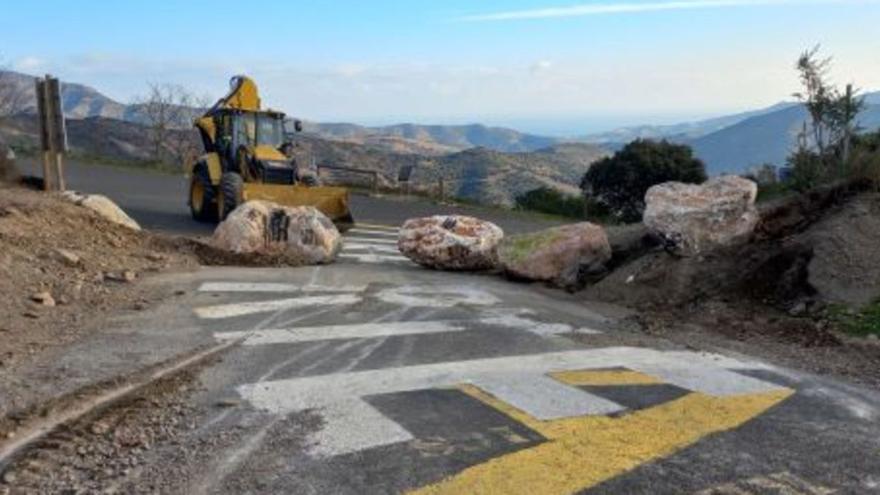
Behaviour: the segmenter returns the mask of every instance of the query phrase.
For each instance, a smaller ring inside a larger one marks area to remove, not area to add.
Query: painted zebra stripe
[[[230,332],[214,333],[217,340],[233,340],[245,338],[243,345],[251,346],[308,342],[313,341],[381,337],[397,335],[410,335],[464,331],[488,326],[525,331],[544,336],[572,332],[592,334],[601,333],[595,330],[584,328],[576,329],[568,324],[547,324],[516,316],[488,317],[465,320],[408,321],[303,327],[268,329],[251,332]]]
[[[397,238],[398,234],[397,230],[393,231],[378,230],[359,228],[353,228],[347,232],[353,233],[371,235],[388,237],[392,237]]]
[[[361,237],[355,236],[344,236],[344,243],[352,242],[384,244],[393,245],[397,245],[397,240],[378,238]]]
[[[246,337],[242,345],[251,346],[297,343],[314,341],[382,337],[396,335],[410,335],[465,331],[467,327],[459,322],[445,321],[411,321],[407,322],[372,323],[345,325],[335,325],[281,329],[270,329],[251,332],[231,332],[215,333],[215,337],[219,340],[235,340]]]
[[[345,243],[342,251],[347,252],[350,250],[364,250],[369,252],[393,254],[399,254],[400,252],[396,246],[361,243]]]
[[[353,260],[365,263],[376,263],[397,262],[410,262],[408,258],[401,256],[389,255],[369,254],[341,253],[338,258],[344,259]]]
[[[220,319],[253,314],[313,306],[344,305],[357,303],[362,300],[360,296],[349,294],[342,295],[318,296],[283,299],[266,301],[226,304],[195,308],[195,314],[201,319]]]
[[[391,231],[398,231],[400,227],[377,224],[367,223],[362,223],[358,222],[354,228],[359,228],[380,230]]]
[[[206,282],[199,287],[198,291],[203,292],[242,292],[253,293],[266,292],[270,293],[291,292],[362,292],[366,290],[366,285],[352,285],[330,286],[313,284],[303,285],[283,283],[250,283],[228,282]]]

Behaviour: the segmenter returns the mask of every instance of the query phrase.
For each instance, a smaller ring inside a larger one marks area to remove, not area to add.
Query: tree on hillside
[[[136,99],[136,106],[148,128],[153,160],[159,162],[178,161],[190,159],[193,152],[194,134],[191,130],[194,118],[197,113],[197,109],[203,102],[181,85],[150,83],[147,95]]]
[[[603,158],[592,165],[581,181],[581,188],[587,197],[591,197],[607,207],[616,219],[625,222],[636,222],[640,220],[645,207],[644,197],[648,189],[653,185],[669,181],[677,181],[689,183],[701,183],[707,179],[704,162],[694,157],[690,147],[661,141],[639,139],[630,143],[610,157]]]
[[[844,176],[850,161],[851,140],[856,130],[855,125],[858,114],[865,106],[864,99],[849,84],[843,92],[829,82],[828,75],[831,67],[832,57],[819,57],[819,45],[799,55],[796,65],[803,89],[793,95],[804,104],[809,116],[809,122],[806,122],[798,138],[798,148],[788,157],[788,164],[793,170],[793,178],[796,188],[804,190],[837,176]]]

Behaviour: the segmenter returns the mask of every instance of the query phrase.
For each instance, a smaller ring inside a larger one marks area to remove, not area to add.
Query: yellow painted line
[[[590,488],[633,469],[642,464],[668,456],[695,443],[707,435],[735,428],[775,406],[793,394],[793,390],[785,389],[764,393],[724,397],[712,397],[694,392],[673,401],[620,417],[588,416],[548,421],[537,420],[473,386],[461,386],[463,391],[522,423],[545,437],[547,441],[534,447],[501,456],[470,468],[439,482],[410,492],[414,494],[571,494]]]
[[[577,370],[575,371],[565,371],[553,373],[550,375],[557,380],[572,386],[609,386],[632,385],[650,385],[664,383],[655,377],[638,372],[629,370]]]

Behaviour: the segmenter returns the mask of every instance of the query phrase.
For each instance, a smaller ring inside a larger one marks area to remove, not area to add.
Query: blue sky
[[[577,0],[265,1],[46,1],[38,2],[7,1],[0,22],[0,59],[8,66],[27,73],[51,72],[67,80],[88,84],[119,100],[128,101],[144,92],[148,81],[176,83],[216,99],[224,90],[230,75],[246,72],[257,80],[267,103],[297,116],[324,121],[352,121],[369,124],[402,121],[442,123],[485,122],[556,134],[579,134],[625,124],[668,122],[764,106],[787,98],[798,86],[792,64],[801,50],[820,42],[826,54],[835,55],[834,80],[880,90],[880,0],[638,0],[581,2]]]

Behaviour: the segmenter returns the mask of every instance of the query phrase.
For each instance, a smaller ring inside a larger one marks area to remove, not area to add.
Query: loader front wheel
[[[243,179],[239,174],[232,172],[227,172],[222,175],[220,185],[220,190],[217,202],[217,211],[220,221],[224,220],[233,210],[243,203]]]
[[[210,178],[205,168],[199,167],[193,171],[190,185],[189,204],[192,216],[196,221],[203,222],[211,222],[216,221],[216,209],[214,205],[217,190],[211,183]]]

